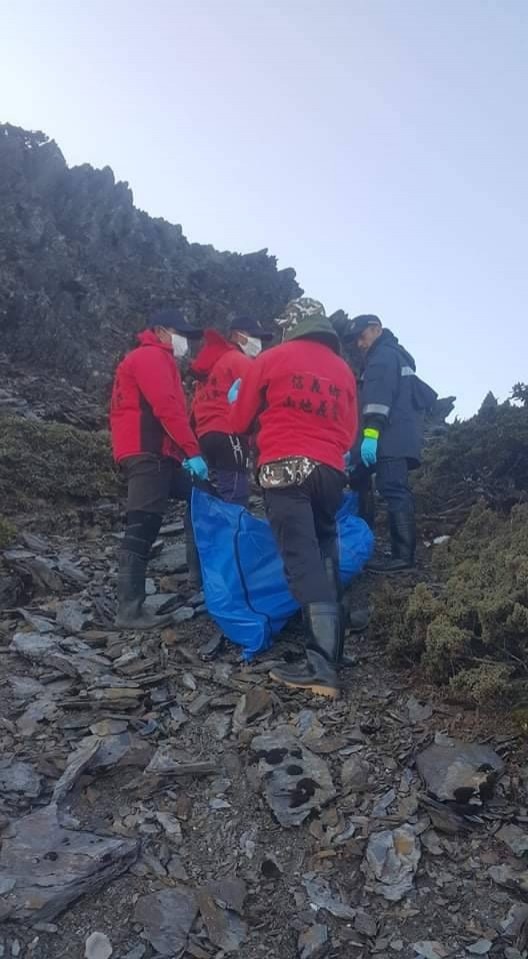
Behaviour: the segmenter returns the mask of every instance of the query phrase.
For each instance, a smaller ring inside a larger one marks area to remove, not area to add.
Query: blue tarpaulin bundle
[[[195,488],[192,501],[192,518],[196,542],[201,561],[206,605],[209,613],[228,638],[243,647],[245,658],[249,659],[271,645],[272,639],[299,608],[288,588],[281,559],[269,523],[254,516],[244,508],[227,503]],[[357,516],[357,497],[352,493],[347,493],[337,515],[341,577],[344,585],[358,574],[372,553],[373,535],[367,524]]]

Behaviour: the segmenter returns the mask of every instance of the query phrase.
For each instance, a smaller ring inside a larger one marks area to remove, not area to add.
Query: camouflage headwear
[[[301,322],[309,318],[324,318],[326,315],[324,307],[320,301],[307,297],[302,297],[290,301],[280,317],[275,320],[276,324],[283,330],[283,335],[293,329]]]

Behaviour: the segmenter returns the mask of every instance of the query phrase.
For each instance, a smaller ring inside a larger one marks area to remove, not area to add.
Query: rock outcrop
[[[115,362],[150,311],[166,304],[181,306],[192,323],[224,328],[231,314],[249,312],[267,325],[289,300],[301,292],[293,269],[277,270],[276,259],[265,250],[243,255],[217,251],[211,246],[187,242],[181,227],[153,217],[135,207],[128,183],[116,182],[109,166],[99,171],[86,164],[69,169],[57,144],[41,132],[29,132],[8,124],[0,125],[0,320],[3,348],[14,361],[54,372],[81,386],[96,386],[106,382]]]

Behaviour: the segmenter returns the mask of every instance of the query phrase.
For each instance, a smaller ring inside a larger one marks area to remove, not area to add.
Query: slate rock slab
[[[176,607],[181,603],[180,597],[176,594],[172,593],[156,593],[147,597],[143,605],[147,611],[155,615],[167,613],[171,611],[175,611]]]
[[[58,605],[56,611],[56,623],[66,631],[72,633],[78,633],[82,631],[89,618],[82,603],[74,599],[68,599]]]
[[[39,553],[46,553],[51,549],[49,541],[43,537],[28,531],[23,531],[20,537],[27,549]]]
[[[372,834],[367,845],[366,858],[362,868],[369,878],[375,880],[373,887],[374,891],[390,901],[399,901],[412,889],[414,877],[421,855],[420,844],[411,825],[406,824],[392,831],[386,830]]]
[[[311,926],[300,935],[298,941],[298,947],[299,959],[321,959],[327,953],[328,945],[328,926],[321,924],[315,924]]]
[[[491,866],[487,871],[492,880],[499,885],[515,891],[524,897],[528,896],[528,871],[526,870],[520,872],[515,869],[505,862],[499,865]]]
[[[370,763],[366,760],[359,756],[354,755],[344,761],[341,770],[341,778],[343,786],[346,788],[358,791],[362,791],[367,788],[369,776],[372,770]]]
[[[186,548],[185,543],[176,543],[169,546],[165,546],[159,556],[151,560],[149,566],[149,570],[160,575],[170,574],[185,571],[187,568]]]
[[[89,645],[78,639],[65,639],[52,634],[41,634],[37,632],[16,632],[9,648],[32,662],[54,668],[70,676],[80,676],[86,680],[100,675],[111,666],[110,662],[104,657],[93,652]]]
[[[161,776],[169,775],[173,776],[196,775],[211,775],[217,771],[217,764],[213,761],[203,760],[193,761],[192,759],[188,761],[185,755],[174,750],[170,744],[162,744],[157,750],[145,770],[145,774]]]
[[[428,702],[423,703],[418,700],[414,696],[410,696],[406,704],[409,720],[413,724],[420,724],[431,718],[433,711],[432,704]]]
[[[17,612],[22,616],[26,623],[39,633],[44,633],[53,632],[55,628],[55,623],[46,617],[38,615],[30,611],[20,607]]]
[[[527,833],[514,824],[504,824],[496,834],[496,837],[506,844],[516,856],[521,856],[528,851],[528,833]]]
[[[181,606],[172,612],[172,622],[177,625],[194,618],[196,611],[193,607],[189,606]]]
[[[61,593],[63,589],[63,580],[57,571],[55,562],[43,556],[36,556],[28,550],[18,549],[13,549],[4,552],[4,559],[22,573],[30,576],[35,590],[46,593],[52,592]]]
[[[140,844],[134,840],[108,838],[91,832],[74,830],[61,825],[57,806],[52,804],[10,824],[4,833],[0,857],[0,884],[14,879],[15,885],[3,900],[9,912],[9,918],[17,921],[48,922],[52,920],[83,895],[97,892],[109,882],[123,873],[136,861]]]
[[[242,915],[247,894],[247,887],[245,881],[237,877],[224,877],[210,883],[207,888],[210,893],[218,903]]]
[[[257,771],[265,798],[280,824],[286,827],[299,826],[315,810],[319,810],[335,797],[336,791],[326,762],[302,745],[292,736],[278,730],[271,733],[258,736],[252,740],[251,749],[255,752],[258,763]]]
[[[247,888],[244,881],[236,877],[225,877],[212,883],[198,892],[200,911],[205,923],[210,941],[228,955],[238,951],[247,937],[247,925],[241,918],[247,893]]]
[[[46,688],[43,684],[29,676],[24,676],[10,675],[7,678],[13,697],[20,703],[29,702],[42,695],[46,692]]]
[[[36,799],[40,794],[42,787],[42,781],[33,766],[29,763],[9,758],[0,759],[0,793],[20,795],[30,799]]]
[[[113,949],[110,941],[105,934],[96,931],[87,938],[85,945],[85,959],[110,959],[113,953]]]
[[[254,722],[272,709],[272,701],[271,696],[268,690],[254,687],[242,696],[235,710],[233,717],[233,730],[238,733],[244,728]]]
[[[330,886],[327,880],[321,877],[314,877],[303,881],[311,906],[317,909],[323,909],[337,918],[348,920],[354,920],[357,910],[346,903],[339,897],[333,894]]]
[[[134,915],[135,921],[143,925],[145,937],[161,956],[177,956],[186,947],[188,936],[198,912],[198,898],[192,890],[183,886],[164,889],[141,898],[137,903]]]
[[[238,951],[247,937],[247,925],[233,910],[221,908],[210,893],[206,890],[201,890],[199,894],[199,901],[200,911],[206,926],[209,940],[225,954],[231,954]]]
[[[440,942],[433,940],[423,940],[413,943],[413,949],[416,954],[424,959],[444,959],[449,954],[449,950]]]
[[[438,799],[444,801],[454,801],[460,804],[481,805],[482,801],[491,797],[495,783],[503,771],[504,763],[491,747],[475,743],[467,743],[453,739],[450,744],[442,744],[434,743],[418,755],[416,762],[418,770],[429,792]]]
[[[89,583],[89,577],[76,565],[68,560],[59,558],[57,564],[57,568],[63,578],[76,585],[85,586]]]
[[[72,788],[84,771],[96,756],[99,750],[102,741],[97,737],[90,737],[82,744],[69,756],[67,765],[61,776],[57,781],[54,788],[52,800],[55,804],[61,802]]]

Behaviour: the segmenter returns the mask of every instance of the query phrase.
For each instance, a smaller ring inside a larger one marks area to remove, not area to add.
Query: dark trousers
[[[336,526],[336,513],[341,503],[345,479],[344,474],[330,467],[318,466],[302,484],[279,489],[268,489],[264,491],[266,513],[282,556],[286,577],[292,594],[301,606],[311,603],[335,601],[335,592],[326,570],[324,560],[325,556],[338,563],[338,548]]]
[[[364,520],[373,530],[375,515],[375,506],[373,480],[371,468],[365,467],[361,461],[349,475],[349,481],[350,489],[358,494],[358,516]]]
[[[381,457],[378,461],[376,469],[376,486],[380,495],[384,500],[390,513],[414,513],[414,497],[409,484],[409,471],[407,459],[401,458]]]
[[[190,504],[192,489],[191,476],[174,459],[146,453],[123,460],[121,464],[127,481],[127,511],[153,513],[163,516],[167,508],[169,499],[184,501]]]
[[[224,501],[247,507],[249,496],[249,480],[248,469],[249,453],[247,439],[234,434],[227,434],[214,431],[203,435],[199,440],[202,453],[209,467],[209,479],[219,497]]]
[[[127,528],[122,546],[147,558],[152,544],[158,535],[162,520],[170,499],[186,502],[187,506],[184,517],[184,525],[190,581],[199,584],[201,578],[199,558],[194,540],[190,508],[192,492],[192,481],[190,475],[174,459],[153,454],[143,454],[122,460],[121,465],[128,483],[127,508]]]

